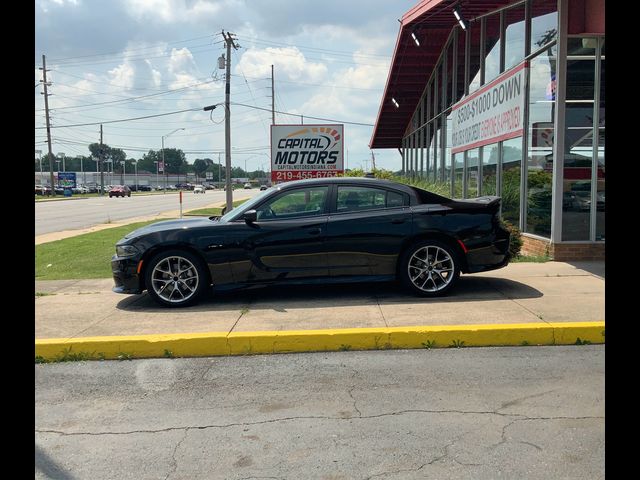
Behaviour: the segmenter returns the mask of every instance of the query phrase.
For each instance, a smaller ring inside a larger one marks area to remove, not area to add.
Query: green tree
[[[196,159],[193,164],[193,168],[195,173],[196,173],[197,177],[205,177],[205,173],[209,168],[209,167],[213,166],[213,161],[208,158],[204,159]]]

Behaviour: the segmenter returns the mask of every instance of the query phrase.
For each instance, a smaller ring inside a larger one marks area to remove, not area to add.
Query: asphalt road
[[[35,202],[35,235],[68,230],[87,228],[95,225],[144,216],[156,215],[169,211],[179,211],[180,207],[178,192],[164,194],[144,195],[121,198],[98,197],[81,199],[40,202]],[[183,211],[191,210],[225,202],[225,192],[218,190],[209,190],[204,194],[195,194],[189,191],[183,192]],[[258,189],[234,191],[234,199],[250,197],[260,192]]]
[[[237,479],[260,478],[285,479],[499,479],[604,479],[604,346],[589,345],[562,347],[517,347],[323,353],[261,356],[64,363],[35,365],[35,478],[78,479]]]

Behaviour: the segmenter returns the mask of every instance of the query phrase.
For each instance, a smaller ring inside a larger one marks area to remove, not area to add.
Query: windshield
[[[272,193],[272,192],[279,187],[272,187],[262,191],[255,196],[239,206],[228,212],[220,218],[220,221],[232,221],[236,219],[241,216],[244,212],[253,208],[264,199],[264,197]]]

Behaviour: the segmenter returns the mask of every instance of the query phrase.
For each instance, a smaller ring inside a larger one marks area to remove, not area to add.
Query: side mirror
[[[246,223],[252,223],[257,221],[257,210],[253,209],[245,212],[244,211],[243,218]]]

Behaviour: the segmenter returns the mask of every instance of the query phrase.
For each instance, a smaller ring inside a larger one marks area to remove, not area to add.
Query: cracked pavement
[[[423,478],[454,479],[527,478],[604,479],[604,345],[562,347],[484,348],[317,353],[288,355],[63,363],[36,365],[36,478],[169,479],[185,478],[230,479],[412,479]]]

